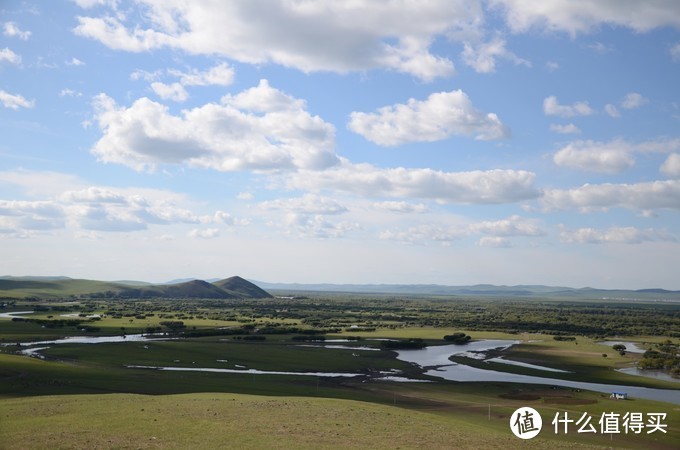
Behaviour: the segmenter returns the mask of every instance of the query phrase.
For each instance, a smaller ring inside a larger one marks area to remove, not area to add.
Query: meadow
[[[610,338],[634,342],[646,349],[668,341],[677,344],[680,327],[680,304],[673,303],[478,298],[286,293],[284,298],[250,300],[220,299],[5,299],[0,312],[35,311],[0,319],[0,448],[185,448],[189,447],[290,448],[478,448],[555,447],[680,448],[680,405],[643,399],[613,400],[605,393],[540,384],[446,381],[398,358],[396,352],[382,344],[386,338],[405,343],[416,340],[430,346],[447,344],[443,337],[457,332],[469,334],[473,340],[503,339],[521,342],[497,354],[506,359],[564,370],[570,373],[539,372],[534,368],[487,362],[464,356],[451,358],[458,363],[512,373],[661,389],[680,389],[679,382],[623,374],[615,370],[638,362],[644,355],[630,352],[620,353],[598,342]],[[556,413],[597,418],[607,413],[666,413],[666,433],[555,433],[551,422]],[[510,432],[509,421],[514,410],[529,405],[541,413],[545,430],[532,441],[521,441]],[[70,336],[119,336],[121,342],[40,344],[33,358],[20,353],[32,342],[49,341]],[[171,371],[128,366],[185,368],[192,371]],[[232,370],[236,373],[193,371],[198,368]],[[251,373],[247,370],[288,372],[284,375]],[[143,332],[150,340],[132,340]],[[393,374],[412,382],[392,381]],[[326,373],[355,374],[337,378]]]

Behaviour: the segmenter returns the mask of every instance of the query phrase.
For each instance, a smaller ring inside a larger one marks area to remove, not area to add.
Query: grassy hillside
[[[202,280],[196,280],[166,285],[140,285],[132,286],[126,283],[64,278],[64,277],[43,278],[35,277],[5,277],[0,279],[0,298],[17,298],[21,299],[32,297],[43,298],[90,297],[154,298],[206,298],[219,299],[242,298],[272,298],[271,294],[242,278],[238,277],[231,277],[212,284]]]
[[[232,394],[205,393],[164,396],[148,396],[125,394],[70,396],[52,396],[3,400],[3,419],[0,423],[0,435],[7,448],[231,448],[370,448],[374,449],[413,448],[515,448],[519,442],[508,430],[476,424],[431,412],[415,411],[349,400],[290,397],[273,397]],[[531,442],[533,448],[554,448],[555,442],[538,438]],[[590,448],[570,442],[565,448]]]
[[[215,282],[212,284],[227,292],[236,298],[271,298],[272,295],[250,282],[238,276],[235,276]]]

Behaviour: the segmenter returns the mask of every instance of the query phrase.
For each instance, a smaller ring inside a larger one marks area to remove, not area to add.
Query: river
[[[509,373],[472,367],[461,364],[452,363],[448,358],[454,355],[461,355],[467,352],[481,352],[496,349],[506,349],[520,341],[500,340],[484,340],[472,342],[466,345],[453,345],[433,346],[420,350],[398,350],[398,359],[415,364],[428,369],[425,373],[428,375],[452,381],[465,382],[503,382],[552,385],[606,393],[617,392],[627,392],[630,398],[636,397],[665,402],[680,404],[680,390],[647,388],[641,387],[583,382],[536,376]]]

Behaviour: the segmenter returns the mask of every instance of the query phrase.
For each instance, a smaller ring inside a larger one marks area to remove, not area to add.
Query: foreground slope
[[[519,442],[507,429],[478,425],[432,412],[416,411],[350,400],[291,397],[272,397],[235,394],[205,393],[159,396],[120,394],[34,397],[0,399],[5,417],[0,422],[0,433],[7,448],[162,448],[166,449],[207,448],[370,448],[374,449],[413,448],[515,448]],[[538,438],[532,441],[532,448],[554,448],[556,443]],[[569,443],[568,448],[583,448],[579,444]]]

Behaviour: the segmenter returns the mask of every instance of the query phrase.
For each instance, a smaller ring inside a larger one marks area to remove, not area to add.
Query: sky
[[[0,0],[0,275],[59,275],[79,278],[160,282],[178,278],[223,278],[234,275],[267,282],[441,284],[540,284],[579,287],[680,289],[680,2],[673,0],[411,0],[133,0],[66,0],[58,2]]]

